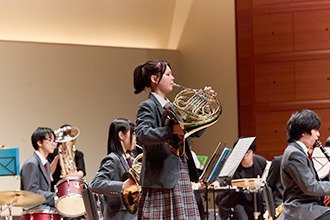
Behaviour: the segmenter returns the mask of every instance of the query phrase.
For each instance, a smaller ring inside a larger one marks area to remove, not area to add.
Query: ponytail
[[[134,87],[135,89],[134,93],[137,94],[141,92],[145,89],[147,80],[144,78],[143,74],[143,70],[144,64],[141,64],[137,66],[134,71]]]
[[[134,93],[137,94],[143,91],[146,87],[150,87],[151,85],[151,76],[154,75],[159,75],[159,79],[158,83],[162,78],[163,74],[165,73],[166,69],[167,66],[171,67],[170,66],[166,61],[158,60],[150,60],[152,61],[148,61],[144,64],[141,64],[137,66],[134,70],[134,86],[135,90]]]

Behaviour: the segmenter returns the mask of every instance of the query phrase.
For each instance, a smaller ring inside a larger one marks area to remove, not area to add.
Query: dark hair
[[[130,137],[132,142],[132,135],[134,131],[135,125],[134,123],[127,119],[122,118],[118,118],[111,123],[109,128],[108,143],[108,152],[106,153],[111,154],[109,153],[113,152],[117,154],[120,155],[124,154],[120,140],[118,135],[120,131],[124,133],[125,135],[129,130],[130,132]]]
[[[138,65],[134,70],[134,86],[135,90],[134,93],[137,94],[143,91],[146,87],[150,87],[151,85],[151,77],[152,75],[156,75],[160,77],[158,83],[162,78],[164,73],[165,73],[167,66],[171,67],[170,66],[168,62],[161,60],[150,60],[143,64]]]
[[[31,137],[31,141],[34,149],[37,150],[38,150],[38,146],[37,142],[40,141],[42,142],[45,138],[46,140],[46,136],[50,137],[52,134],[54,138],[55,136],[54,131],[52,129],[45,127],[38,127],[34,132]]]
[[[255,139],[250,146],[249,149],[250,150],[254,151],[252,152],[255,153],[256,151],[256,144]]]
[[[321,125],[321,121],[318,115],[314,112],[310,110],[306,109],[300,111],[298,111],[292,114],[290,118],[287,123],[287,142],[290,143],[298,140],[301,138],[302,134],[306,132],[306,133],[311,134],[311,130],[314,129],[319,129]]]

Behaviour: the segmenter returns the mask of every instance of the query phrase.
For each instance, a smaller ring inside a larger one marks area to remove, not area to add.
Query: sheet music
[[[221,171],[220,172],[219,177],[232,177],[240,163],[243,158],[251,145],[255,139],[255,137],[248,137],[244,138],[240,138],[236,144],[234,148],[226,161]]]
[[[208,163],[205,168],[200,178],[203,182],[209,183],[211,181],[215,181],[215,180],[217,177],[223,164],[227,157],[231,149],[224,147],[227,145],[224,143],[220,142],[217,147]]]

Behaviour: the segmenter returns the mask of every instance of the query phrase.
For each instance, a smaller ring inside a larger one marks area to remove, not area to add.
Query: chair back
[[[87,219],[90,220],[102,220],[99,215],[96,201],[95,196],[88,184],[85,182],[84,186],[81,192],[86,210]]]

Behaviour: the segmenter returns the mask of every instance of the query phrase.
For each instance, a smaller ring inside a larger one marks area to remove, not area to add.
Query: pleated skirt
[[[180,166],[178,182],[176,186],[172,189],[155,189],[143,188],[140,197],[139,205],[138,210],[138,219],[143,220],[147,219],[150,220],[170,219],[173,220],[199,220],[200,218],[195,197],[193,193],[190,181],[189,174],[188,165],[180,160]]]

